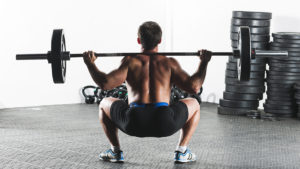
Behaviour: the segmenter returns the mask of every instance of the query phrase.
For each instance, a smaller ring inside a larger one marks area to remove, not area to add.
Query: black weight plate
[[[281,80],[267,79],[267,81],[266,79],[267,83],[278,84],[288,84],[292,85],[296,83],[296,81],[294,81],[288,80],[290,81],[286,80]]]
[[[290,92],[288,93],[293,93],[294,89],[293,91],[293,88],[283,88],[273,87],[267,86],[267,91],[272,92],[281,92],[285,93]]]
[[[252,86],[263,86],[264,84],[264,79],[254,79],[256,80],[251,79],[248,81],[240,81],[236,78],[232,78],[226,77],[225,80],[225,84],[236,85]]]
[[[239,36],[239,46],[237,47],[239,51],[239,56],[238,60],[236,64],[237,65],[238,79],[241,81],[246,81],[250,79],[250,74],[251,56],[252,52],[251,54],[252,48],[251,50],[250,32],[249,27],[242,26],[240,27]]]
[[[269,62],[268,65],[272,67],[277,67],[292,68],[300,68],[300,64],[298,63],[285,63],[273,62]]]
[[[290,98],[294,98],[294,94],[291,92],[286,92],[288,93],[284,92],[276,92],[267,90],[266,95],[267,93],[267,96],[271,97],[275,97]]]
[[[272,67],[277,67],[292,68],[300,68],[300,64],[298,63],[285,63],[273,62],[269,62],[268,65]]]
[[[251,42],[251,48],[259,49],[257,48],[262,49],[268,49],[269,45],[269,43],[267,42]],[[231,45],[233,48],[237,48],[238,46],[238,41],[231,41]]]
[[[264,71],[266,70],[266,66],[265,65],[261,65],[255,64],[256,65],[251,65],[250,68],[251,73],[252,71],[255,72],[259,72]],[[234,63],[229,63],[231,62],[227,63],[227,69],[230,70],[237,70],[237,65]]]
[[[300,58],[300,52],[288,51],[288,57],[289,59],[296,58]]]
[[[296,53],[288,52],[288,57],[284,57],[283,59],[283,57],[279,57],[273,56],[271,60],[276,59],[276,60],[285,61],[289,61],[293,62],[291,61],[299,62],[300,60],[300,53]],[[270,61],[270,58],[269,59]]]
[[[286,60],[272,59],[271,58],[267,61],[271,63],[276,63],[291,64],[300,64],[300,60],[298,61],[290,60]]]
[[[225,115],[245,115],[250,111],[253,109],[249,108],[251,109],[243,108],[230,108],[226,107],[218,106],[218,114]]]
[[[300,89],[300,83],[298,82],[299,83],[295,83],[293,87],[293,88],[298,89]]]
[[[280,47],[272,46],[272,42],[270,42],[269,46],[270,50],[278,51],[288,51],[288,54],[288,56],[291,56],[300,57],[300,52],[298,51],[289,51],[288,50],[287,48]],[[271,58],[277,58],[275,56]]]
[[[300,40],[300,33],[298,32],[278,32],[276,33],[272,33],[272,35],[274,38],[285,39],[293,39]]]
[[[296,106],[295,105],[289,106],[287,104],[287,106],[275,104],[263,104],[263,107],[269,109],[284,110],[296,109]]]
[[[255,110],[258,106],[259,101],[258,100],[254,101],[244,101],[232,100],[220,99],[219,102],[220,106],[224,107],[237,108],[255,108]]]
[[[273,41],[276,42],[281,43],[296,44],[300,44],[300,39],[296,40],[298,39],[287,39],[273,38]]]
[[[277,91],[279,90],[284,91],[293,91],[294,90],[293,85],[289,85],[279,84],[271,84],[267,83],[268,85],[267,84],[268,89],[274,90],[278,90]]]
[[[300,72],[300,68],[293,68],[279,67],[271,66],[273,67],[269,67],[269,71],[273,71],[286,72],[290,72],[299,73]]]
[[[256,87],[241,86],[237,85],[226,85],[225,89],[227,89],[224,91],[228,92],[241,93],[256,94],[264,93],[265,89],[265,87],[264,86]]]
[[[267,99],[272,100],[276,101],[274,100],[280,101],[288,101],[293,102],[295,99],[291,97],[285,97],[275,96],[271,96],[267,95]]]
[[[257,100],[262,99],[262,94],[243,94],[239,93],[227,92],[223,92],[223,98],[229,100],[249,100],[249,101],[253,100]]]
[[[289,89],[293,88],[294,84],[275,84],[271,83],[273,84],[267,83],[267,87],[270,88],[278,88]]]
[[[65,82],[66,70],[66,60],[63,60],[62,57],[62,52],[66,51],[65,38],[64,34],[62,29],[57,29],[53,31],[51,43],[51,48],[50,61],[52,69],[52,75],[54,83],[63,83]]]
[[[265,75],[266,74],[262,71],[263,72],[250,72],[250,79],[264,79]],[[237,78],[238,74],[237,76],[237,71],[231,70],[226,70],[226,74],[225,72],[226,77]]]
[[[275,50],[286,51],[298,52],[300,56],[300,48],[290,48],[284,47],[286,48],[282,47],[277,47],[272,45],[272,42],[270,48],[271,50]]]
[[[272,75],[277,76],[297,76],[298,77],[299,76],[300,78],[300,73],[287,72],[283,72],[271,71],[267,71],[266,73],[271,76],[274,76]]]
[[[270,25],[270,20],[261,20],[245,19],[238,19],[232,18],[231,21],[231,25],[242,26],[260,27],[269,27]]]
[[[270,31],[270,27],[248,27],[250,28],[250,32],[252,36],[253,34],[255,35],[260,34],[265,35],[269,35]],[[231,28],[231,33],[238,33],[239,31],[239,26],[236,26],[232,25]],[[251,40],[252,42],[252,39]]]
[[[300,101],[300,93],[295,93],[294,96],[295,100],[296,99],[298,105]]]
[[[251,37],[251,42],[269,42],[270,40],[270,36],[267,34],[252,34],[250,35]],[[238,33],[231,32],[230,38],[232,39],[230,40],[234,40],[237,41],[238,39]]]
[[[264,108],[264,110],[267,114],[268,113],[274,114],[280,117],[294,117],[296,112],[298,111],[293,109],[289,110],[280,110],[272,109]]]
[[[267,20],[272,18],[272,13],[266,12],[260,12],[244,11],[233,11],[232,13],[232,17],[234,18],[249,19],[260,19]]]
[[[272,95],[278,94],[279,97],[279,95],[284,96],[293,96],[294,94],[293,88],[280,88],[268,87],[267,90],[268,93]]]
[[[291,48],[300,48],[300,44],[296,44],[286,43],[282,43],[272,42],[271,45],[276,47]]]
[[[272,97],[281,97],[290,98],[294,98],[294,94],[292,93],[280,92],[276,92],[268,91],[266,92],[267,96]]]
[[[278,92],[274,92],[266,91],[269,93],[266,93],[269,100],[270,99],[275,100],[273,99],[275,97],[279,97],[283,99],[281,100],[285,99],[283,100],[289,100],[290,101],[294,100],[294,94],[286,95],[288,94]]]
[[[267,75],[267,79],[282,80],[298,81],[300,81],[300,76],[279,76],[271,75]]]
[[[289,101],[279,101],[267,99],[265,103],[271,105],[278,105],[291,106],[295,106],[295,102]]]

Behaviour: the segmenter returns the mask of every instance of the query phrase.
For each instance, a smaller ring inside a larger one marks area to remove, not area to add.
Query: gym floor
[[[252,119],[246,117],[224,116],[217,114],[217,104],[203,103],[201,106],[201,119],[198,128],[189,145],[192,151],[196,153],[197,157],[197,161],[189,164],[173,164],[173,153],[178,140],[179,132],[170,137],[164,138],[139,138],[128,136],[120,132],[120,136],[121,144],[126,162],[122,164],[115,164],[99,161],[97,157],[100,152],[109,148],[107,140],[98,121],[97,104],[92,105],[80,104],[7,109],[0,110],[0,169],[13,168],[71,168],[146,168],[217,168],[253,168],[257,169],[262,168],[267,169],[299,168],[300,164],[300,121],[295,119],[282,119],[278,121],[267,121]]]

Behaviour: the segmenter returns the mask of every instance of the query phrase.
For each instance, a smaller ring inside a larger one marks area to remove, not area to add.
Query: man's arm
[[[125,81],[127,77],[128,67],[128,62],[129,58],[128,57],[124,57],[121,62],[121,64],[119,68],[114,70],[107,74],[103,72],[98,69],[94,62],[96,59],[96,58],[92,52],[88,52],[84,53],[84,60],[86,64],[90,74],[95,83],[102,89],[105,90],[109,90],[113,89],[118,86],[119,86]]]
[[[199,50],[201,61],[199,65],[198,70],[191,76],[190,76],[184,71],[176,60],[172,58],[170,58],[172,73],[171,78],[171,82],[175,84],[175,85],[189,93],[195,93],[195,94],[199,92],[205,79],[208,62],[210,61],[211,56],[211,52],[205,50],[201,50],[200,52]]]

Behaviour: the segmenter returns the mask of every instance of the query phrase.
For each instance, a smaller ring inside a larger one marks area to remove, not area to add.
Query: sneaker
[[[185,153],[183,153],[179,151],[175,151],[175,157],[174,159],[175,163],[184,163],[196,161],[196,155],[194,153],[190,153],[192,152],[188,149],[186,149]]]
[[[120,151],[116,153],[115,153],[110,149],[104,152],[99,155],[99,159],[105,161],[109,161],[115,163],[120,163],[124,162],[123,152],[121,151]]]

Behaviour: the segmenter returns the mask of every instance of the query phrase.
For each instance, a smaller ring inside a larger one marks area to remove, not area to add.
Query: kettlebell
[[[91,89],[95,90],[97,88],[94,86],[89,85],[84,87],[83,86],[82,93],[85,98],[85,103],[88,104],[93,104],[95,101],[95,95],[87,95],[86,92],[87,89]]]

